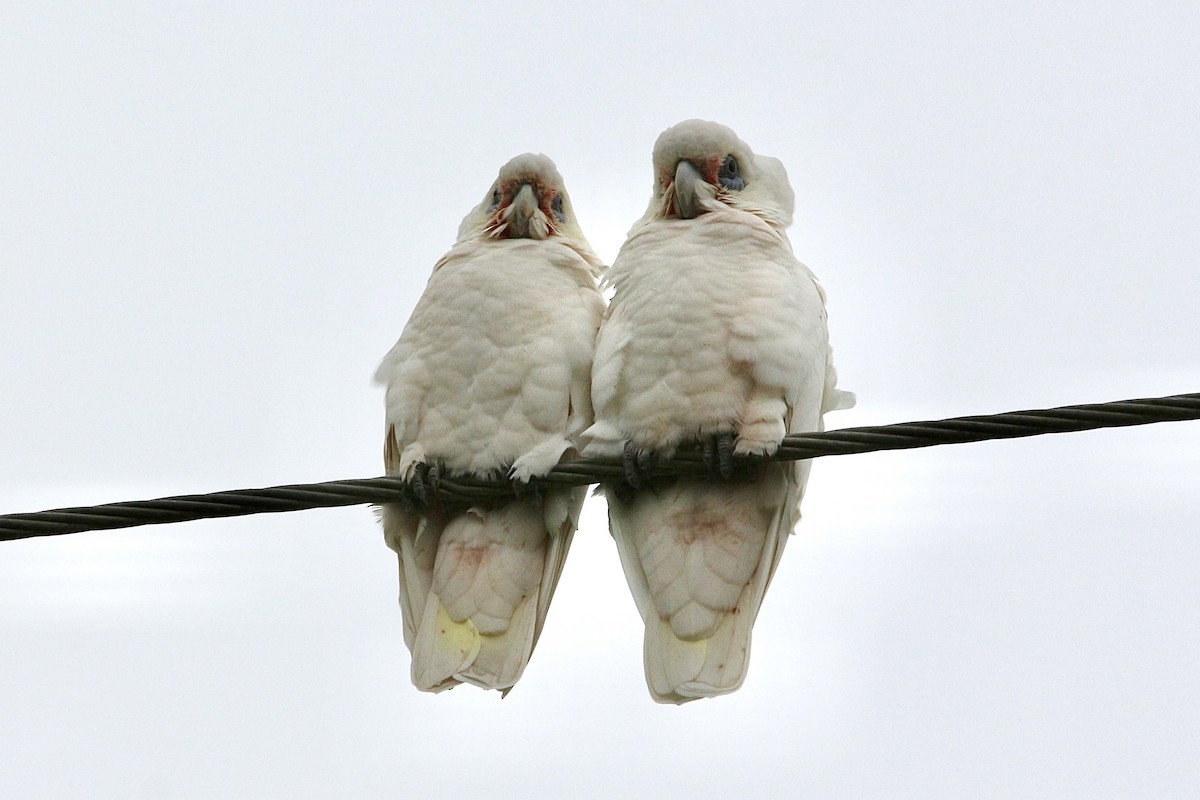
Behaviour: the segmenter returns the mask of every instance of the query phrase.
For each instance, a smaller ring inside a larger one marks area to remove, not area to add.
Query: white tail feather
[[[684,479],[625,501],[609,496],[610,525],[628,581],[645,624],[644,655],[647,684],[655,701],[674,704],[733,692],[742,685],[747,672],[753,624],[796,517],[798,487],[791,468],[765,464],[752,482],[719,483]]]
[[[494,509],[473,508],[448,518],[434,510],[422,517],[395,506],[385,506],[382,513],[386,542],[398,553],[400,566],[400,599],[405,621],[405,641],[412,653],[412,681],[420,690],[438,692],[464,682],[507,693],[522,675],[538,638],[571,541],[585,489],[549,493],[543,507],[530,500],[519,500]]]

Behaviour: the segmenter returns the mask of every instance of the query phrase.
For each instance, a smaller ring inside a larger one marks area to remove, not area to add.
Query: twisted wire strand
[[[1158,397],[876,426],[859,427],[787,436],[774,456],[744,459],[786,461],[888,450],[907,449],[1157,423],[1200,419],[1200,393]],[[411,484],[394,477],[378,477],[238,490],[27,513],[0,515],[0,541],[253,514],[272,513],[372,503],[417,503]],[[616,460],[583,459],[558,465],[546,476],[533,480],[525,491],[624,480],[623,466]],[[483,502],[514,496],[516,490],[508,481],[463,475],[441,477],[434,501],[449,505]],[[653,477],[707,473],[700,452],[681,451],[671,460],[653,465]]]

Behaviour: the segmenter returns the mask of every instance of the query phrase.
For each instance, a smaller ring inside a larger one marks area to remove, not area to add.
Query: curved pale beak
[[[677,216],[684,219],[692,219],[704,211],[698,191],[699,187],[705,183],[703,178],[697,169],[690,161],[682,160],[677,165],[673,184],[675,192],[675,208]]]
[[[531,237],[531,221],[535,212],[539,210],[539,202],[537,194],[532,185],[527,183],[521,185],[511,202],[507,219],[509,235],[518,238],[526,238]]]

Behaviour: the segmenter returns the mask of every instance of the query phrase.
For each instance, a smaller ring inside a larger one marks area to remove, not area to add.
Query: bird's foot
[[[733,432],[726,431],[716,433],[702,437],[701,446],[704,463],[712,477],[730,478],[734,471],[733,457],[735,445],[735,436]]]
[[[542,497],[541,490],[538,484],[532,482],[528,479],[524,479],[515,477],[510,477],[509,482],[515,497],[519,499],[531,499],[535,505],[541,505],[542,501]]]
[[[412,476],[409,481],[412,492],[419,506],[427,507],[431,505],[433,501],[437,500],[441,477],[441,471],[438,465],[421,462],[414,465]]]
[[[652,462],[650,452],[636,446],[631,442],[627,441],[624,445],[622,456],[622,464],[626,483],[634,489],[643,488],[649,486],[652,478]]]

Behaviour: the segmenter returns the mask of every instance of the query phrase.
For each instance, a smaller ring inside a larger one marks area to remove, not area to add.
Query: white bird
[[[480,204],[462,221],[456,243],[439,261],[398,342],[384,358],[374,378],[386,387],[385,472],[410,480],[421,493],[443,475],[497,476],[505,474],[516,483],[545,474],[563,458],[576,457],[579,434],[591,424],[590,371],[596,332],[605,307],[596,281],[604,267],[585,239],[555,164],[544,155],[525,154],[508,161]],[[521,676],[539,636],[576,527],[586,488],[578,487],[461,508],[445,508],[435,501],[420,510],[390,503],[381,510],[386,542],[398,554],[405,643],[412,652],[411,678],[418,689],[437,692],[465,682],[506,693]]]
[[[597,341],[592,380],[596,422],[585,434],[585,456],[623,457],[630,487],[606,486],[610,525],[628,582],[645,625],[644,654],[647,683],[656,702],[675,703],[732,692],[742,684],[747,668],[752,627],[788,536],[797,522],[810,462],[764,463],[734,469],[731,454],[772,454],[787,433],[820,430],[824,411],[853,406],[853,395],[838,390],[828,342],[824,292],[812,273],[795,257],[784,230],[792,221],[794,196],[780,161],[756,154],[726,126],[692,119],[664,131],[653,152],[655,184],[648,211],[632,228],[605,281],[615,290]],[[690,443],[699,445],[713,474],[704,478],[650,479],[651,464]]]

